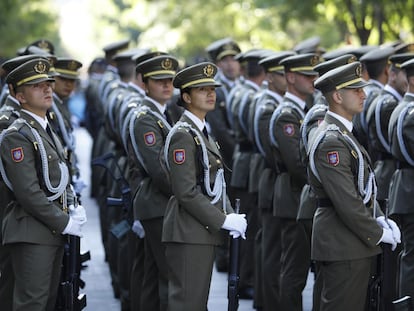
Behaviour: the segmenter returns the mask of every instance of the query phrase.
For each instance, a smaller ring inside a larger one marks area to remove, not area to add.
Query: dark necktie
[[[46,129],[46,131],[54,144],[55,144],[55,141],[53,133],[49,124],[47,124]]]
[[[165,119],[168,123],[168,124],[172,125],[171,119],[167,111],[167,109],[165,109],[164,114]]]
[[[208,133],[205,125],[202,131],[205,137],[208,139]]]

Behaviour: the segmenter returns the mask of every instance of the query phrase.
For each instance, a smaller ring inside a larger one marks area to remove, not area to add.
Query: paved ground
[[[81,292],[86,293],[88,302],[85,310],[90,311],[104,310],[105,311],[115,311],[120,310],[120,304],[118,300],[113,297],[108,266],[104,259],[103,247],[101,242],[98,213],[98,209],[94,200],[88,197],[89,188],[85,188],[82,198],[82,203],[87,210],[88,222],[84,230],[85,232],[82,241],[82,250],[90,250],[92,259],[88,263],[88,268],[82,272],[82,278],[86,283],[86,287]],[[209,311],[216,311],[227,310],[227,274],[214,271],[212,281],[208,305]],[[90,155],[91,139],[86,130],[82,128],[76,130],[77,142],[77,148],[81,169],[82,178],[89,184],[90,172]],[[312,276],[310,273],[303,297],[304,311],[311,311],[312,283]],[[252,300],[240,300],[240,311],[254,310],[252,304]]]

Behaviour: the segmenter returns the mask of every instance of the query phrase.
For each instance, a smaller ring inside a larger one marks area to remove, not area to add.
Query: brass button
[[[51,155],[48,155],[48,158],[49,160],[53,158],[52,157]]]
[[[221,164],[221,161],[218,159],[216,160],[217,164]]]

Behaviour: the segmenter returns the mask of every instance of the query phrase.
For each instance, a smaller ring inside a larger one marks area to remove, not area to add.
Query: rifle
[[[114,166],[111,166],[108,164],[109,160],[115,160],[115,155],[111,152],[96,158],[92,161],[92,165],[100,166],[106,169],[119,188],[121,194],[121,198],[107,197],[106,204],[107,202],[107,206],[118,207],[123,207],[123,219],[112,227],[109,231],[119,240],[131,229],[132,223],[130,215],[132,211],[131,205],[132,201],[131,194],[131,190],[128,182],[123,175],[121,169],[116,161],[113,161]]]
[[[240,247],[241,237],[236,238],[232,238],[230,242],[230,261],[229,265],[228,286],[228,311],[237,311],[239,306],[239,296],[238,292],[239,280],[239,265]],[[235,202],[235,213],[239,214],[240,206],[240,199],[237,198]]]
[[[79,311],[86,307],[87,303],[86,296],[85,294],[79,294],[79,288],[85,288],[85,282],[80,277],[80,272],[83,267],[82,264],[90,259],[90,251],[80,255],[80,238],[72,235],[68,235],[67,240],[64,246],[64,253],[62,269],[61,284],[60,282],[58,297],[56,305],[56,310],[63,311]]]

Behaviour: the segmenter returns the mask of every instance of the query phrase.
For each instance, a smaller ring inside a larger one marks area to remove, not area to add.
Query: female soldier
[[[244,236],[247,226],[244,214],[234,214],[226,195],[222,159],[219,151],[213,140],[208,136],[205,126],[205,114],[214,109],[216,98],[215,88],[220,85],[213,79],[218,69],[213,63],[204,62],[187,68],[179,72],[173,80],[173,86],[181,90],[181,101],[185,108],[184,114],[168,135],[165,146],[165,158],[171,182],[173,194],[168,204],[164,219],[163,234],[163,240],[166,244],[166,254],[169,270],[168,307],[169,311],[180,310],[206,310],[214,258],[214,247],[220,243],[220,228],[228,230],[233,237]]]

